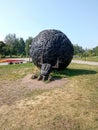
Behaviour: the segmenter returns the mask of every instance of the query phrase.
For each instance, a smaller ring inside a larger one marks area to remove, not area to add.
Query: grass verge
[[[98,56],[94,56],[90,57],[84,57],[74,58],[74,60],[78,60],[89,61],[98,62]]]

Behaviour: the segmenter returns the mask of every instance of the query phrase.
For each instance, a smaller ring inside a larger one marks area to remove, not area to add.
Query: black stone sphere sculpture
[[[67,67],[70,63],[73,57],[73,53],[74,51],[72,43],[70,41],[64,33],[58,30],[51,29],[49,30],[45,30],[41,32],[34,38],[32,44],[31,43],[30,54],[31,58],[32,56],[32,61],[36,66],[41,68],[41,72],[39,78],[37,79],[41,80],[39,79],[47,80],[50,73],[52,69],[57,68],[55,69],[62,70]]]

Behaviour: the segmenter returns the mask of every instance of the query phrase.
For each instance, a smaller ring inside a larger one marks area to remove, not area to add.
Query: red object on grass
[[[1,62],[5,62],[12,63],[23,63],[24,60],[17,60],[8,59],[4,60],[1,60]]]

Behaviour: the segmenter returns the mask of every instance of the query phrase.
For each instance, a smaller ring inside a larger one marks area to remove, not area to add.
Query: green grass
[[[11,93],[13,99],[19,94],[19,90],[21,91],[20,96],[18,96],[18,99],[13,102],[9,105],[5,102],[2,103],[0,107],[0,129],[3,130],[5,129],[10,130],[98,130],[98,66],[82,65],[72,63],[74,64],[70,64],[68,68],[63,71],[59,71],[59,72],[56,71],[52,72],[52,76],[59,78],[61,78],[66,77],[68,81],[64,86],[65,87],[54,88],[46,91],[44,90],[38,90],[30,91],[26,88],[23,92],[22,87],[23,86],[18,86],[20,89],[13,94],[14,85],[10,90],[10,95]],[[0,67],[0,80],[4,78],[4,72],[8,78],[5,80],[11,80],[17,82],[19,78],[20,79],[25,75],[29,73],[32,73],[34,69],[33,65],[29,63],[30,64],[25,64],[8,66],[4,66]],[[10,74],[14,75],[16,72],[19,77],[14,79],[12,76],[12,80],[11,79]],[[4,98],[2,92],[3,94],[3,88],[5,84],[1,84],[3,85],[2,89],[0,89],[2,96],[1,95],[2,101]],[[9,96],[8,92],[4,91],[6,94],[8,98]],[[6,87],[10,87],[10,83],[6,85],[9,85]],[[22,93],[25,96],[21,97]],[[23,71],[20,73],[21,69]],[[7,99],[5,100],[9,100],[9,98]],[[24,92],[27,91],[27,93]]]
[[[89,61],[98,62],[98,56],[93,56],[91,57],[81,57],[83,58],[79,57],[80,58],[73,58],[76,60],[80,60]]]
[[[31,63],[27,63],[23,64],[18,64],[17,66],[17,64],[2,66],[0,66],[0,80],[7,80],[10,81],[8,80],[14,81],[23,77],[27,74],[33,72],[34,65]]]

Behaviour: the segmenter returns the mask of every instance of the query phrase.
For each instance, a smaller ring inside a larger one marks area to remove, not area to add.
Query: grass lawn
[[[76,60],[80,60],[89,61],[98,62],[98,56],[93,56],[91,57],[81,57],[83,58],[79,57],[80,58],[73,58]]]
[[[52,76],[60,78],[66,77],[69,81],[62,87],[55,88],[46,90],[31,90],[26,86],[22,86],[20,83],[22,78],[26,75],[34,72],[35,68],[32,64],[33,63],[28,63],[26,64],[11,65],[5,66],[0,66],[0,130],[98,130],[98,66],[83,65],[71,63],[68,67],[68,68],[63,71],[57,72],[56,71],[52,72]]]

